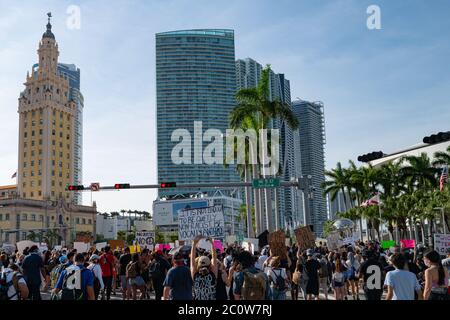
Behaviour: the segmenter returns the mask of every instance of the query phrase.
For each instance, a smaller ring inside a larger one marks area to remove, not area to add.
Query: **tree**
[[[28,238],[26,239],[34,242],[35,242],[38,237],[38,234],[34,231],[29,231],[29,232],[26,238]]]
[[[447,146],[446,152],[439,151],[434,154],[434,157],[435,159],[432,164],[436,167],[441,166],[450,165],[450,145],[448,148]]]
[[[120,240],[124,240],[125,242],[126,238],[126,232],[124,231],[118,231],[117,234],[117,239]]]
[[[340,162],[338,162],[335,169],[330,170],[325,172],[325,176],[330,178],[322,184],[324,196],[328,194],[330,195],[330,200],[333,201],[335,200],[339,192],[341,191],[343,195],[344,203],[345,210],[348,210],[347,202],[346,189],[350,185],[349,177],[345,170],[342,166]]]
[[[438,185],[438,178],[437,180],[438,169],[434,168],[431,163],[429,158],[426,153],[423,153],[419,156],[406,156],[402,158],[408,164],[399,170],[407,182],[407,186],[410,191],[414,190],[416,188],[430,189]]]

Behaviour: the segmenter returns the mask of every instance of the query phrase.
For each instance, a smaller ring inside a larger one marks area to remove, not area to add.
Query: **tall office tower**
[[[74,202],[73,194],[66,191],[66,185],[74,183],[74,170],[75,122],[77,110],[77,106],[71,96],[69,79],[58,71],[58,59],[59,53],[58,48],[49,18],[47,29],[40,42],[38,51],[39,61],[39,67],[36,72],[28,73],[25,85],[26,89],[20,94],[18,111],[20,120],[19,133],[18,194],[23,198],[39,200],[49,199],[54,200],[63,199],[67,202]]]
[[[306,218],[306,224],[313,225],[315,234],[319,237],[323,231],[323,224],[327,219],[327,215],[326,200],[323,195],[322,183],[325,181],[324,146],[326,142],[325,138],[324,107],[322,102],[311,102],[299,100],[292,102],[293,109],[299,121],[300,125],[299,129],[300,143],[294,146],[301,150],[301,171],[304,176],[312,175],[312,184],[315,189],[312,193],[312,197],[306,197],[305,201],[308,206],[305,211],[310,213]]]
[[[328,219],[331,220],[335,219],[338,213],[341,213],[347,211],[347,209],[345,209],[350,207],[350,205],[347,200],[347,208],[346,206],[346,205],[342,191],[339,191],[336,196],[334,200],[331,200],[331,196],[327,194],[328,208]]]
[[[157,140],[158,178],[159,182],[195,183],[206,182],[221,182],[240,181],[234,165],[226,167],[222,164],[205,164],[202,154],[205,149],[211,142],[202,142],[202,137],[207,129],[219,129],[225,136],[226,130],[229,126],[229,113],[235,107],[236,81],[234,31],[223,29],[203,29],[166,32],[156,34],[156,74],[157,96]],[[182,139],[172,139],[172,133],[178,129],[184,129],[188,131],[191,137],[190,145],[192,150],[187,156],[189,160],[182,164],[175,163],[172,158],[173,148],[180,143]],[[200,192],[207,192],[212,193],[216,189],[198,188],[180,190],[160,189],[159,196],[173,197],[181,193],[185,195]],[[194,122],[200,122],[202,127],[194,133]]]
[[[271,128],[280,130],[280,150],[279,150],[281,169],[280,178],[285,181],[289,181],[293,177],[298,177],[301,173],[295,171],[299,167],[296,163],[296,158],[294,152],[294,142],[298,136],[298,130],[294,131],[282,121],[275,119],[268,125]],[[299,218],[303,215],[302,207],[299,203],[297,190],[294,188],[277,189],[277,195],[271,194],[274,200],[276,196],[278,200],[273,202],[278,206],[278,212],[280,224],[279,227],[283,229],[287,227],[291,228],[299,225]],[[250,58],[240,59],[236,61],[237,83],[238,89],[256,87],[260,81],[261,77],[262,65]],[[285,78],[284,74],[276,74],[273,70],[270,74],[270,97],[272,100],[277,99],[291,106],[290,82]],[[273,206],[274,214],[275,216],[275,206]]]

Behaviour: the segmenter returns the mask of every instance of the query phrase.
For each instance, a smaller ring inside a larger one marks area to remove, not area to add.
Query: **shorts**
[[[121,275],[120,278],[120,282],[122,289],[128,289],[130,286],[125,275]]]
[[[139,286],[145,286],[145,283],[142,277],[141,276],[137,276],[137,277],[129,279],[129,285],[132,286],[134,285]]]

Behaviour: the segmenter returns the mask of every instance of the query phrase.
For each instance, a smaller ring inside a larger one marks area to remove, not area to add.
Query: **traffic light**
[[[443,142],[448,141],[450,140],[450,131],[446,132],[440,132],[436,134],[429,136],[423,138],[423,143],[428,144],[434,144]]]
[[[115,184],[114,188],[117,190],[122,189],[130,189],[130,184]]]
[[[160,184],[160,188],[164,189],[167,188],[175,188],[176,186],[176,182],[164,182]]]
[[[68,187],[67,185],[67,190],[70,191],[78,191],[83,190],[85,189],[83,185],[69,185]]]
[[[384,153],[381,151],[377,152],[374,152],[360,156],[358,157],[358,161],[367,163],[384,157]]]

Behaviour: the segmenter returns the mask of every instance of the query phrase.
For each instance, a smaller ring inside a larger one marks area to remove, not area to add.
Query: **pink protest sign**
[[[400,240],[401,246],[403,248],[414,248],[415,246],[415,240],[411,239],[403,239],[405,240]]]
[[[221,241],[219,240],[214,240],[214,249],[219,249],[222,254],[224,251],[224,249]]]

